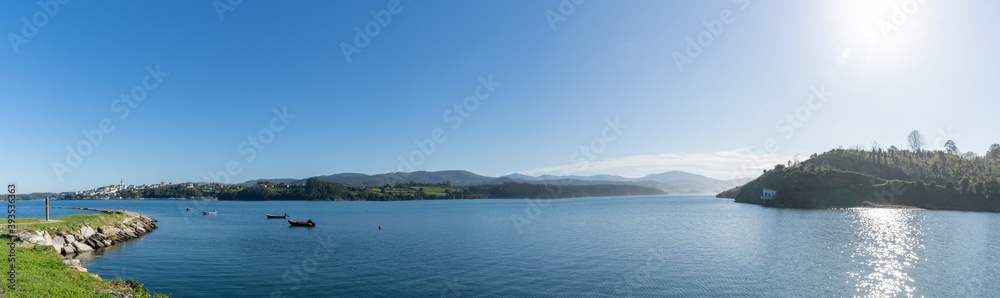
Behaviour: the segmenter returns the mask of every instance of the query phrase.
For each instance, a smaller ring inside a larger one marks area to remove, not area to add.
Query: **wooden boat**
[[[207,211],[203,211],[203,215],[217,215],[217,211],[213,211],[209,212]]]
[[[315,225],[315,223],[311,221],[311,219],[305,222],[301,222],[293,220],[288,220],[289,224],[292,226],[299,226],[314,227]]]
[[[266,214],[266,215],[268,219],[277,218],[287,218],[288,216],[287,214],[281,215],[274,215]]]

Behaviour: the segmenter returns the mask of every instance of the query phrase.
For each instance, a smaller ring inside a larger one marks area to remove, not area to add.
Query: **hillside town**
[[[214,191],[226,188],[236,189],[240,189],[244,187],[243,185],[224,185],[220,183],[194,183],[190,182],[175,184],[168,182],[161,182],[157,184],[126,185],[123,179],[116,185],[111,185],[101,186],[93,189],[70,192],[59,193],[48,197],[52,199],[87,200],[111,200],[134,199],[144,199],[147,192],[159,189],[196,189],[200,191]],[[216,199],[213,197],[195,197],[192,199]],[[191,199],[193,198],[181,198],[175,199]]]

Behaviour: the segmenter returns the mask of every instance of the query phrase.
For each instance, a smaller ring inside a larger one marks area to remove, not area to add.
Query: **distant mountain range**
[[[638,185],[656,188],[671,194],[715,194],[745,183],[752,179],[719,180],[695,174],[679,171],[673,171],[657,174],[653,174],[640,178],[629,178],[612,175],[579,176],[575,175],[564,176],[542,175],[537,177],[519,174],[514,174],[498,177],[483,176],[471,172],[458,170],[428,172],[426,171],[388,173],[372,175],[356,173],[344,173],[313,177],[319,180],[353,186],[372,186],[393,185],[397,183],[408,183],[412,181],[418,183],[440,183],[449,182],[453,185],[460,186],[499,184],[506,182],[515,182],[545,184],[578,185],[596,185],[600,184],[623,185]],[[306,179],[282,178],[278,179],[259,179],[247,181],[242,184],[253,185],[260,181],[268,181],[275,184],[280,183],[299,185],[304,184]]]

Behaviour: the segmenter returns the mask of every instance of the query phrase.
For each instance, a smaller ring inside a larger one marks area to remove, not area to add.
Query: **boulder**
[[[28,237],[26,238],[20,238],[25,242],[35,244],[45,243],[46,241],[43,232],[39,232],[35,231],[37,232],[28,232],[26,236]]]
[[[123,233],[127,238],[128,239],[132,239],[137,238],[135,231],[130,228],[127,228],[120,232]]]
[[[65,238],[64,237],[66,243],[71,243],[76,241],[76,238],[72,235],[66,235]]]
[[[64,255],[72,254],[75,253],[75,250],[73,246],[71,245],[66,245],[62,247],[61,252]]]
[[[78,252],[84,252],[93,251],[93,248],[86,244],[79,242],[73,242],[72,246],[73,245],[77,253]]]
[[[106,238],[113,238],[117,235],[119,231],[117,228],[111,227],[105,227],[104,229],[103,227],[101,234]]]
[[[103,248],[107,246],[108,245],[104,245],[104,237],[99,234],[96,234],[87,239],[91,240],[91,241],[95,244],[91,246]]]
[[[100,246],[91,238],[87,238],[83,243],[95,249],[100,248]]]
[[[87,238],[95,234],[95,232],[92,228],[88,226],[84,226],[79,229],[79,234],[83,236],[83,238]]]
[[[59,252],[63,249],[61,248],[66,244],[65,239],[59,236],[55,236],[50,240],[52,248],[53,247],[57,252]]]
[[[86,268],[82,267],[80,260],[76,259],[69,259],[63,261],[68,265],[67,269],[75,270],[84,272],[88,272]]]
[[[109,240],[102,240],[102,242],[104,245],[104,247],[107,247],[112,245],[113,243]]]

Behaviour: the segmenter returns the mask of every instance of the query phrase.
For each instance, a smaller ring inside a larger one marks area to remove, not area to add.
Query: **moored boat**
[[[217,215],[218,212],[216,211],[207,212],[209,211],[203,211],[203,215]]]
[[[191,211],[194,209],[190,208],[187,208],[186,211]]]
[[[292,226],[301,226],[314,227],[315,225],[315,223],[311,221],[311,218],[309,221],[303,222],[292,220],[288,220],[289,224]]]
[[[267,218],[271,219],[272,218],[286,218],[288,217],[287,213],[283,215],[274,215],[266,214]]]

